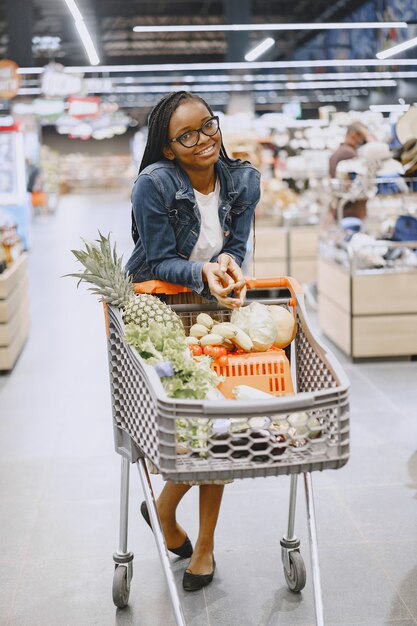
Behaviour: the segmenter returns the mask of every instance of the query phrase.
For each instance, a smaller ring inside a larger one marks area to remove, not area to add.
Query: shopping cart
[[[348,461],[349,447],[348,380],[337,361],[313,335],[307,320],[302,290],[292,278],[249,279],[247,288],[279,297],[264,299],[265,304],[282,304],[294,313],[298,326],[298,331],[288,350],[294,394],[247,402],[227,399],[213,400],[186,400],[167,397],[155,368],[145,363],[133,348],[124,341],[124,330],[120,310],[105,306],[115,445],[116,450],[121,456],[121,482],[119,547],[114,557],[113,602],[122,609],[128,603],[132,573],[133,554],[127,549],[129,473],[130,463],[136,463],[170,596],[177,626],[186,626],[155,504],[155,500],[145,460],[149,459],[159,470],[163,478],[176,482],[290,475],[290,488],[288,528],[281,541],[281,555],[286,583],[291,591],[297,592],[305,588],[306,570],[300,551],[300,542],[294,532],[298,473],[303,474],[306,500],[314,594],[316,622],[318,626],[324,625],[311,471],[341,468]],[[261,418],[275,424],[298,412],[304,412],[320,426],[313,436],[293,434],[293,441],[283,437],[269,437],[270,431],[253,426]],[[209,302],[205,304],[173,304],[187,331],[201,311],[207,312],[218,321],[228,320],[231,312]],[[184,433],[184,423],[190,425],[190,434],[198,423],[197,441],[190,441],[186,454],[178,454],[176,437],[179,420]],[[236,435],[226,433],[218,440],[216,426],[234,419],[245,422],[247,426],[236,447]],[[134,285],[137,292],[164,293],[167,285],[163,283],[153,282]],[[185,291],[180,286],[176,292]]]

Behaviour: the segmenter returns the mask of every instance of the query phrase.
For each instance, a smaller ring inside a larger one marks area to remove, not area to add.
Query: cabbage
[[[273,345],[277,338],[278,334],[275,322],[267,306],[257,302],[252,302],[251,304],[234,311],[231,316],[231,322],[248,334],[253,343],[253,349],[256,351],[264,351],[270,349]]]
[[[273,345],[278,348],[283,348],[290,344],[296,333],[297,328],[293,314],[285,307],[277,305],[269,305],[268,308],[272,316],[276,326],[277,333],[277,337]]]

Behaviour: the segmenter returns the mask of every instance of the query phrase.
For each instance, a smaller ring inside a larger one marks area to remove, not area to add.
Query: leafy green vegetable
[[[153,321],[147,329],[133,324],[127,325],[125,331],[125,341],[134,346],[140,355],[148,364],[169,361],[175,373],[173,376],[162,377],[161,381],[169,397],[178,398],[205,399],[210,390],[216,387],[221,380],[210,367],[211,359],[205,355],[193,359],[185,340],[185,333],[181,334],[178,330],[163,326]]]
[[[222,380],[210,367],[211,361],[209,356],[192,357],[185,340],[185,334],[171,328],[163,326],[153,321],[147,329],[133,324],[128,324],[125,329],[125,341],[135,347],[142,358],[149,364],[153,365],[157,363],[169,361],[174,371],[174,375],[161,377],[161,382],[168,396],[174,398],[197,399],[206,399],[208,395]],[[201,456],[207,456],[207,440],[211,433],[212,421],[206,418],[176,419],[177,442],[186,442],[190,449],[195,450]]]

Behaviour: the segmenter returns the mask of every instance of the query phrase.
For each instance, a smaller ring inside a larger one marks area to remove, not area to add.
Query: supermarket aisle
[[[126,259],[130,249],[128,193],[63,197],[57,216],[38,218],[34,226],[33,247],[30,257],[30,280],[32,324],[29,342],[11,375],[0,377],[0,479],[1,517],[0,624],[6,626],[108,626],[113,625],[170,626],[174,624],[152,534],[139,516],[140,489],[136,469],[132,468],[130,546],[135,556],[130,606],[117,612],[111,601],[112,553],[117,546],[118,520],[119,459],[113,449],[104,328],[100,305],[82,286],[77,292],[75,280],[60,276],[77,268],[69,249],[80,246],[80,237],[95,238],[98,228],[105,233],[111,231]],[[385,624],[407,626],[417,623],[417,423],[415,417],[417,401],[417,362],[345,364],[352,383],[352,453],[350,463],[340,471],[313,475],[315,490],[326,626],[381,626]],[[314,626],[314,612],[303,493],[300,483],[297,525],[309,577],[303,594],[294,595],[287,591],[281,567],[279,541],[286,528],[288,485],[287,478],[237,481],[227,488],[218,529],[216,551],[217,571],[213,584],[201,593],[182,595],[188,626]],[[192,538],[196,537],[197,490],[192,490],[181,505],[180,520]],[[174,562],[175,577],[180,585],[184,563]]]

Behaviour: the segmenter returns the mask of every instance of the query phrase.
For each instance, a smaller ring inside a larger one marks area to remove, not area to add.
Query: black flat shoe
[[[213,571],[209,574],[194,574],[188,570],[185,570],[183,577],[183,589],[187,591],[197,591],[208,585],[212,582],[216,566],[216,564],[213,555]]]
[[[180,546],[176,548],[168,548],[168,550],[177,556],[181,558],[190,558],[193,553],[193,547],[187,535],[184,543]],[[151,529],[153,531],[152,527],[149,514],[146,503],[147,502],[143,501],[140,508],[142,516]]]

